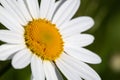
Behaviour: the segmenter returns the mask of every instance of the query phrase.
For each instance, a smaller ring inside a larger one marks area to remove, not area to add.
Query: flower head
[[[0,30],[0,40],[6,43],[0,46],[0,60],[3,60],[12,59],[12,66],[17,69],[19,69],[23,68],[27,66],[31,63],[32,77],[32,79],[39,80],[63,80],[63,79],[60,72],[59,73],[59,69],[68,80],[83,80],[81,79],[90,80],[100,80],[100,78],[96,72],[85,63],[87,63],[96,64],[101,62],[101,60],[99,56],[88,50],[84,48],[86,46],[92,43],[94,39],[95,38],[91,35],[81,33],[91,28],[94,24],[94,20],[93,22],[92,18],[86,16],[80,17],[73,19],[72,18],[78,9],[80,4],[80,0],[62,0],[58,1],[52,0],[41,0],[41,2],[39,6],[38,0],[0,0],[1,5],[0,8],[1,13],[0,14],[0,22],[8,29],[6,30]]]

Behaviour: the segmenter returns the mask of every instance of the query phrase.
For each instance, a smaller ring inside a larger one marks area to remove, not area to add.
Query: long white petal
[[[46,18],[48,13],[50,4],[52,0],[41,0],[40,9],[40,18]]]
[[[62,34],[66,37],[73,35],[77,33],[80,33],[85,31],[91,28],[94,24],[94,22],[92,18],[88,17],[81,17],[74,19],[60,27],[60,30],[61,34]]]
[[[36,80],[45,80],[45,75],[43,66],[43,62],[42,62],[41,58],[37,57],[39,56],[33,55],[31,62],[31,67],[33,78]]]
[[[32,68],[33,71],[32,71],[33,75],[31,76],[31,80],[45,80],[45,75],[44,75],[43,66],[41,62],[42,62],[41,60],[38,59],[36,64],[36,57],[34,57],[34,60],[32,59],[33,60],[33,66],[30,67],[33,67],[34,66],[34,69]],[[56,74],[58,78],[58,80],[64,80],[60,72],[58,71],[57,67],[55,67]],[[38,77],[36,77],[36,79],[35,79],[35,76],[38,76]],[[39,65],[41,63],[40,67]],[[41,74],[43,77],[41,77]],[[40,71],[39,73],[38,71]],[[31,63],[32,64],[32,62]],[[35,61],[34,60],[35,60]],[[36,67],[37,67],[37,68]],[[42,68],[41,67],[42,67]],[[40,69],[41,69],[41,70]],[[39,78],[38,78],[39,77]]]
[[[8,1],[4,0],[0,0],[0,3],[5,7],[3,8],[7,10],[7,14],[10,14],[5,16],[9,16],[7,17],[11,16],[13,20],[14,19],[17,20],[15,21],[20,23],[18,24],[24,25],[25,23],[25,22],[21,17],[20,15],[22,14],[18,14],[17,15],[18,11],[16,7],[12,7],[15,5],[10,1],[12,0],[6,0]],[[12,3],[12,4],[11,5],[11,3]],[[16,10],[17,10],[17,11],[16,12]]]
[[[60,29],[63,30],[67,30],[68,28],[72,28],[79,27],[80,28],[80,32],[86,31],[87,30],[91,28],[94,24],[94,22],[92,18],[87,16],[83,16],[81,17],[80,17],[73,19],[67,23],[64,24],[60,26]]]
[[[11,56],[20,50],[26,47],[23,45],[12,45],[8,44],[4,44],[0,46],[0,60],[6,60]]]
[[[22,44],[20,43],[24,44],[24,40],[23,35],[12,31],[6,30],[0,30],[0,40],[4,42],[16,44]]]
[[[0,23],[1,23],[7,28],[11,30],[16,32],[23,33],[24,29],[23,28],[17,21],[17,20],[12,17],[10,13],[9,15],[9,12],[7,10],[0,6],[0,12],[1,10],[0,15]]]
[[[22,13],[19,7],[21,6],[18,6],[17,1],[15,0],[6,0],[10,6],[14,11],[14,13],[15,11],[17,15],[18,13],[19,18],[25,23],[23,24],[27,24],[27,20],[26,22],[25,18]]]
[[[52,12],[49,14],[51,16],[48,16],[48,20],[51,20],[52,21],[54,16],[59,9],[60,7],[66,0],[58,0],[60,1],[56,1],[54,5],[55,6],[51,6],[54,8],[50,11]]]
[[[63,54],[61,57],[62,61],[63,59],[64,61],[65,62],[79,74],[83,79],[88,80],[101,80],[101,79],[97,73],[91,68],[86,64],[74,58],[67,55],[68,54]]]
[[[24,17],[25,17],[27,21],[31,21],[32,19],[32,18],[26,4],[25,4],[24,0],[17,0],[18,6],[21,6],[19,7],[21,11],[22,12]]]
[[[56,13],[54,17],[52,22],[57,24],[58,28],[61,24],[63,24],[71,19],[76,12],[79,7],[80,3],[80,0],[67,0],[59,9]]]
[[[48,80],[58,80],[57,75],[55,71],[55,67],[52,63],[48,61],[44,61],[43,65],[44,63],[44,67],[46,78]]]
[[[101,63],[101,58],[96,54],[88,50],[83,48],[77,47],[70,45],[72,46],[65,46],[65,52],[70,55],[78,59],[78,60],[82,60],[81,61],[93,64],[96,64]]]
[[[31,15],[32,15],[32,17],[36,19],[37,18],[38,20],[39,16],[39,7],[38,0],[26,0],[27,5]]]
[[[64,80],[63,77],[57,67],[55,67],[56,74],[58,78],[58,80]]]
[[[84,47],[90,45],[92,42],[93,44],[94,38],[92,35],[86,34],[76,34],[78,35],[69,36],[71,37],[64,38],[64,45],[71,45],[80,47]]]
[[[34,79],[32,74],[31,77],[31,79],[29,80],[35,80],[35,77]],[[43,78],[43,80],[44,80],[44,79]]]
[[[31,51],[26,48],[27,49],[24,49],[20,51],[15,54],[12,60],[12,66],[16,69],[21,69],[29,65],[29,64],[31,60],[32,55]]]
[[[63,0],[62,0],[55,2],[55,0],[41,0],[40,9],[40,16],[41,18],[45,18],[49,20],[53,20],[52,19],[57,10],[58,8],[59,10],[60,5],[65,1]]]
[[[48,11],[45,18],[49,20],[51,20],[54,12],[55,10],[56,5],[55,0],[50,0],[49,7]],[[44,6],[45,6],[45,5],[44,4]]]
[[[57,66],[63,74],[64,76],[65,74],[65,77],[69,80],[81,80],[80,76],[77,74],[75,74],[77,73],[73,70],[60,59],[58,59],[57,61],[56,59],[56,64]]]

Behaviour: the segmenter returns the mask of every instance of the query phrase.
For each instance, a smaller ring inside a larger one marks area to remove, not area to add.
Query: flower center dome
[[[63,47],[63,43],[64,43],[61,35],[59,31],[56,27],[56,25],[51,23],[51,22],[44,19],[39,19],[31,21],[25,26],[25,31],[24,35],[25,39],[25,42],[27,46],[32,52],[34,54],[35,54],[40,57],[44,60],[51,60],[49,61],[57,59],[60,55],[61,53],[62,55]]]

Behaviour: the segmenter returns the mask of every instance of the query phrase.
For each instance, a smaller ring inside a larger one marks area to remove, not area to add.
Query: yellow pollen
[[[63,50],[63,43],[64,43],[61,35],[59,31],[56,27],[56,25],[51,23],[51,22],[44,19],[36,19],[38,20],[34,20],[28,23],[25,27],[25,31],[24,35],[26,44],[29,49],[34,53],[32,54],[35,54],[40,57],[44,60],[49,60],[51,61],[57,59],[59,57]]]

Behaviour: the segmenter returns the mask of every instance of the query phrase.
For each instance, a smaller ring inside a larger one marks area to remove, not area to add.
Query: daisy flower
[[[0,6],[0,23],[4,25],[7,29],[4,29],[0,30],[0,40],[6,43],[0,45],[0,60],[5,60],[12,59],[12,66],[16,69],[20,69],[24,68],[30,64],[32,73],[32,79],[35,80],[63,80],[62,75],[60,74],[62,74],[69,80],[101,80],[99,76],[93,69],[89,67],[87,63],[93,64],[97,64],[101,62],[101,60],[99,56],[92,52],[84,48],[86,46],[92,43],[94,39],[95,38],[91,35],[82,33],[90,28],[94,25],[94,21],[89,17],[85,16],[79,17],[72,19],[72,18],[78,9],[80,4],[80,0],[61,0],[57,1],[53,0],[41,0],[39,6],[39,1],[37,0],[0,0],[1,5]]]

